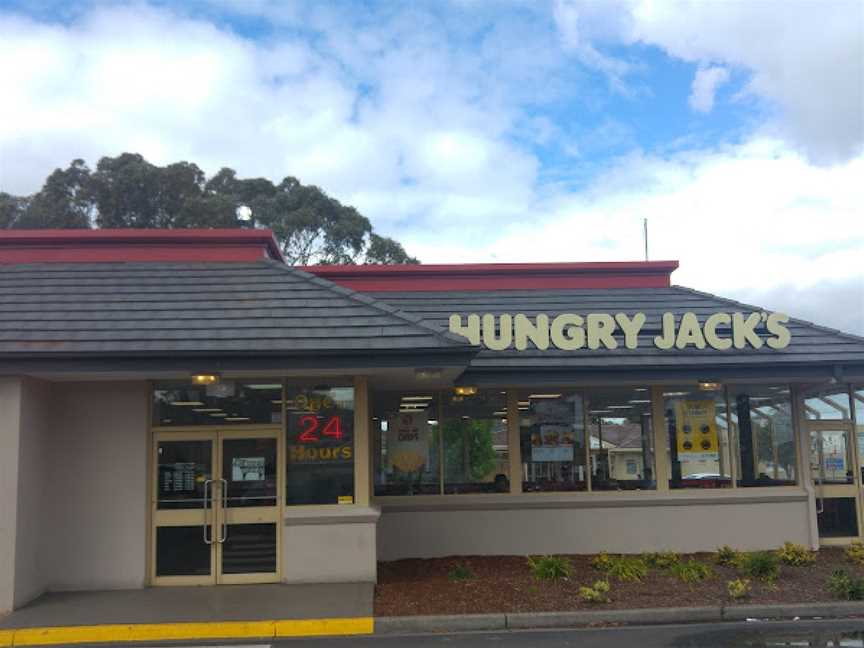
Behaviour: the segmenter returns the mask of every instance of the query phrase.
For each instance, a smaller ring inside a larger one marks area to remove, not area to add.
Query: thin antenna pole
[[[644,249],[645,261],[649,261],[648,242],[648,219],[643,217],[643,229]]]

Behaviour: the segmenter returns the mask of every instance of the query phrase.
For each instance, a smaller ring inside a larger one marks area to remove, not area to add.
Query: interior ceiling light
[[[646,404],[651,403],[651,400],[643,399],[632,399],[634,400],[630,400],[627,402],[634,404]]]
[[[716,391],[720,390],[722,386],[721,383],[713,381],[700,381],[698,384],[698,388],[703,391]]]
[[[607,406],[609,410],[616,409],[631,409],[633,405],[611,405]]]
[[[439,368],[418,368],[414,370],[414,374],[417,379],[427,380],[432,379],[440,378],[442,375],[442,370]]]
[[[663,395],[665,397],[671,397],[684,396],[688,395],[689,392],[680,391],[676,391],[674,392],[664,392]]]
[[[472,396],[476,394],[479,389],[475,386],[455,386],[454,389],[454,393],[458,396]]]
[[[199,401],[174,401],[169,404],[176,406],[191,406],[195,407],[204,405],[206,403]]]
[[[213,413],[209,415],[212,417],[223,418],[228,417],[228,414],[223,412],[219,413]]]
[[[200,413],[207,413],[219,412],[223,411],[219,408],[196,408],[192,411]]]
[[[432,400],[434,396],[402,396],[401,401],[425,401]]]
[[[210,385],[218,383],[220,379],[220,374],[216,373],[196,373],[191,376],[191,383],[198,385]]]
[[[282,387],[281,383],[279,384],[274,383],[272,384],[244,384],[243,386],[250,389],[259,390],[270,390],[281,389]]]
[[[559,398],[563,395],[559,393],[557,394],[530,394],[528,399],[552,399]]]
[[[248,417],[239,417],[236,416],[232,417],[226,417],[225,420],[228,421],[248,421],[251,419]]]

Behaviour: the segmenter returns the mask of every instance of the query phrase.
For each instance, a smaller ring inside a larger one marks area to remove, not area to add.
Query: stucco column
[[[16,534],[18,514],[18,497],[22,386],[20,379],[0,377],[0,617],[14,608],[15,590]]]

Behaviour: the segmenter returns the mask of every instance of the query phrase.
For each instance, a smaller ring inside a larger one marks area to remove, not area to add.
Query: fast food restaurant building
[[[862,467],[864,463],[864,339],[670,283],[677,262],[490,264],[438,266],[288,267],[267,230],[110,231],[7,231],[0,242],[0,612],[19,607],[45,591],[271,582],[375,582],[377,560],[453,555],[711,550],[725,544],[744,549],[773,547],[788,541],[814,546],[848,542],[862,535]]]

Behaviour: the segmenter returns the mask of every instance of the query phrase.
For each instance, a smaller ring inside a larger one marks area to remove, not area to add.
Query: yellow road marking
[[[124,624],[30,628],[0,631],[0,648],[10,648],[20,646],[43,646],[60,644],[155,641],[286,637],[371,634],[374,630],[374,619],[370,617],[351,618],[298,619],[282,620],[192,623],[146,624]]]

